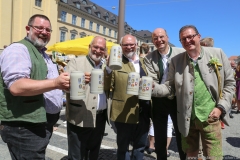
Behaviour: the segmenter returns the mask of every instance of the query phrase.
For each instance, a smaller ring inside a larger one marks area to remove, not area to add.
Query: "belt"
[[[97,109],[96,114],[100,114],[104,113],[107,109],[102,109],[104,110],[98,110]]]

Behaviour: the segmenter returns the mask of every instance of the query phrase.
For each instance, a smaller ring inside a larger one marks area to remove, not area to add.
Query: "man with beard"
[[[187,156],[188,159],[198,159],[199,147],[199,135],[201,135],[203,150],[203,155],[208,159],[222,159],[222,138],[220,120],[227,121],[224,117],[230,108],[235,86],[235,81],[233,77],[232,70],[228,59],[222,49],[210,47],[202,47],[200,44],[200,40],[201,36],[195,26],[191,25],[187,25],[180,28],[179,35],[180,41],[183,47],[186,51],[175,56],[171,60],[169,68],[168,77],[164,84],[154,86],[152,96],[157,97],[163,97],[168,95],[173,92],[175,93],[177,100],[177,111],[179,131],[182,135],[182,147]]]
[[[0,99],[1,103],[0,108],[0,116],[1,124],[0,128],[3,141],[7,144],[12,159],[45,159],[45,151],[51,135],[46,128],[47,120],[45,106],[43,93],[56,89],[69,89],[69,76],[67,73],[63,73],[59,76],[55,78],[51,77],[49,79],[47,61],[49,61],[45,52],[45,45],[49,42],[51,34],[51,27],[50,20],[46,16],[37,14],[32,16],[29,20],[28,24],[26,27],[27,36],[22,40],[16,43],[9,45],[3,52],[0,57],[1,75],[0,82]]]
[[[73,71],[81,71],[85,72],[85,84],[86,98],[81,100],[71,100],[69,92],[66,95],[67,101],[66,112],[67,124],[68,146],[68,160],[82,160],[86,159],[93,160],[97,160],[103,136],[105,130],[105,126],[107,118],[107,106],[106,97],[105,93],[101,94],[90,94],[90,87],[89,83],[91,76],[90,72],[94,69],[104,69],[106,65],[105,65],[103,60],[106,49],[106,42],[104,38],[96,35],[89,46],[89,52],[87,56],[80,56],[69,61],[66,71],[70,73]]]
[[[152,117],[154,129],[155,141],[155,150],[158,159],[167,160],[167,153],[166,149],[167,141],[167,134],[168,114],[171,117],[173,124],[175,130],[176,136],[177,145],[180,157],[181,160],[185,160],[187,156],[183,153],[181,145],[181,135],[178,129],[177,120],[177,109],[176,96],[170,98],[164,97],[160,98],[158,97],[152,97],[153,108],[152,111]],[[158,28],[153,31],[152,36],[152,41],[157,49],[145,57],[144,62],[146,66],[148,72],[148,76],[152,77],[155,83],[155,86],[162,84],[166,81],[168,72],[168,68],[169,64],[171,58],[184,51],[184,49],[169,46],[168,42],[169,38],[165,29],[161,28]]]
[[[131,72],[136,72],[140,74],[140,77],[147,75],[146,69],[143,63],[143,59],[138,57],[136,51],[137,45],[137,41],[135,37],[131,35],[126,35],[121,39],[120,46],[121,44],[123,54],[122,59],[122,69],[113,71],[107,76],[110,86],[113,91],[112,104],[110,116],[111,120],[114,122],[117,132],[117,143],[118,147],[117,154],[117,160],[142,160],[143,158],[146,141],[147,136],[150,123],[150,112],[151,106],[150,101],[143,100],[139,100],[138,97],[139,96],[126,94],[126,90],[128,82],[128,74]],[[132,140],[133,146],[131,157],[130,156],[128,150],[129,145]]]

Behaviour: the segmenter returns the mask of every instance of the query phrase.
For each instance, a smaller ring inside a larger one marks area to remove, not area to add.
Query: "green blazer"
[[[115,70],[111,72],[113,73],[106,75],[108,76],[104,79],[107,80],[105,84],[108,84],[109,88],[111,86],[113,90],[112,105],[110,111],[110,119],[113,121],[118,122],[135,124],[138,123],[139,117],[139,110],[138,97],[139,96],[126,94],[127,83],[128,79],[128,74],[131,72],[135,72],[135,69],[132,63],[124,56],[123,55],[122,62],[122,69],[120,70]],[[143,58],[139,58],[142,65],[143,70],[147,75],[147,72],[144,64],[143,63]]]

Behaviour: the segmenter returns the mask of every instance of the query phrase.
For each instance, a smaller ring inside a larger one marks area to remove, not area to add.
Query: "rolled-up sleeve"
[[[0,55],[0,59],[1,73],[3,80],[7,88],[9,89],[12,84],[17,80],[21,78],[30,78],[31,68],[31,61],[30,56],[28,52],[28,49],[22,44],[18,43],[14,43],[12,44],[3,50],[2,54]]]

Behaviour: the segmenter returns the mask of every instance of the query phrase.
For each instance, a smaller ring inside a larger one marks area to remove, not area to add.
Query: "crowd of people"
[[[45,159],[45,152],[53,131],[53,127],[57,122],[62,105],[62,91],[66,92],[66,116],[67,124],[68,160],[97,160],[106,124],[114,124],[116,133],[117,155],[117,160],[142,160],[145,150],[150,154],[155,151],[158,160],[166,160],[170,155],[168,148],[174,128],[179,156],[181,160],[198,158],[199,151],[203,151],[203,156],[209,159],[217,160],[223,158],[221,123],[227,124],[226,116],[232,107],[233,96],[235,92],[238,111],[240,113],[240,62],[236,68],[232,68],[227,57],[222,49],[213,47],[213,39],[209,37],[201,40],[201,35],[195,26],[191,25],[183,26],[179,31],[179,39],[183,48],[169,46],[169,38],[165,28],[156,28],[152,33],[152,41],[156,48],[153,52],[149,52],[149,46],[145,44],[140,45],[140,55],[137,54],[137,38],[129,34],[122,37],[120,43],[122,51],[122,67],[119,71],[110,69],[106,53],[106,40],[100,36],[95,36],[89,46],[89,53],[85,56],[79,56],[70,60],[67,65],[65,71],[59,74],[57,67],[45,52],[50,39],[52,30],[50,20],[44,15],[36,14],[31,17],[26,27],[27,37],[6,47],[0,56],[1,75],[0,96],[1,104],[0,108],[1,132],[1,137],[8,147],[11,156],[13,160],[30,159]],[[136,72],[141,76],[149,76],[153,79],[151,100],[140,100],[137,95],[126,94],[128,76],[129,72]],[[69,91],[70,83],[70,75],[71,71],[83,71],[85,76],[85,82],[86,98],[79,100],[71,100]],[[94,94],[90,93],[91,86],[90,82],[92,69],[102,69],[104,73],[104,94]],[[146,147],[148,138],[150,146]],[[133,146],[129,152],[129,145]]]

